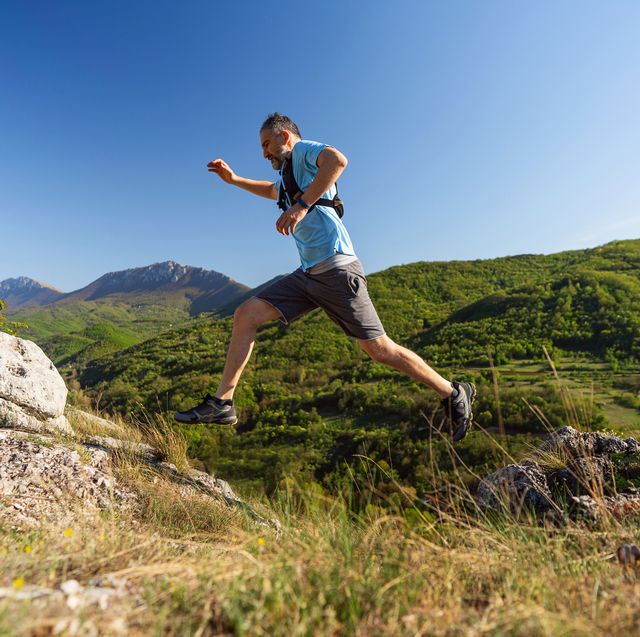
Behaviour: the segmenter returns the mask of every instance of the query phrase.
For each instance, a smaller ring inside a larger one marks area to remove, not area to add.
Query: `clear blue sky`
[[[206,161],[221,156],[242,176],[274,180],[275,173],[261,155],[257,128],[274,109],[289,114],[300,126],[303,137],[336,145],[351,161],[339,185],[347,206],[345,220],[367,272],[414,261],[480,258],[526,253],[545,253],[597,245],[615,239],[640,238],[640,3],[636,1],[436,2],[250,2],[117,0],[113,2],[4,0],[0,5],[0,280],[24,274],[70,291],[83,286],[104,273],[170,259],[223,272],[251,286],[298,267],[294,241],[275,233],[276,205],[225,184],[205,170]]]

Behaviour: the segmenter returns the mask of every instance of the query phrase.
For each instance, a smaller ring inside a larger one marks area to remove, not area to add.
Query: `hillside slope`
[[[369,289],[390,336],[414,348],[446,376],[475,380],[479,390],[475,421],[484,428],[496,432],[505,423],[509,432],[526,435],[504,443],[518,449],[529,435],[566,424],[564,399],[546,362],[543,347],[564,367],[576,369],[576,365],[607,365],[597,379],[599,396],[584,397],[582,427],[602,426],[606,422],[602,409],[613,402],[635,428],[640,427],[638,353],[640,314],[638,286],[640,241],[611,244],[597,249],[543,256],[524,256],[475,262],[411,264],[369,276]],[[274,490],[283,475],[294,470],[306,479],[329,484],[347,471],[345,465],[356,454],[365,453],[392,465],[394,477],[419,487],[426,486],[428,473],[423,460],[430,428],[442,423],[436,397],[416,383],[369,360],[318,310],[287,328],[277,322],[260,329],[254,353],[236,395],[242,426],[240,435],[221,427],[188,431],[194,455],[205,460],[215,457],[221,470],[235,480],[245,480],[260,489]],[[170,412],[192,406],[199,396],[215,388],[222,368],[231,327],[230,318],[202,317],[119,353],[88,362],[78,369],[78,380],[90,395],[99,396],[103,407],[124,412],[140,408]],[[458,452],[471,466],[491,462],[481,437],[471,435]],[[505,369],[498,394],[488,356]],[[593,368],[586,374],[572,372],[572,377],[596,379]],[[612,365],[624,366],[618,374],[612,372]]]

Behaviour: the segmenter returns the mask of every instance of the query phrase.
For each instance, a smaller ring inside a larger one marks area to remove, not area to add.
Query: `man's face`
[[[286,130],[278,134],[274,134],[271,130],[264,130],[260,132],[260,139],[264,157],[271,162],[272,167],[277,171],[281,170],[284,160],[290,152],[287,147],[288,135]]]

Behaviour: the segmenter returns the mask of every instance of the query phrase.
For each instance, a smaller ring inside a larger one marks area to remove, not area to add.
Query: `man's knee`
[[[256,328],[265,323],[275,319],[280,316],[279,312],[272,306],[266,302],[256,298],[251,298],[240,305],[234,312],[234,325],[251,328]]]
[[[358,340],[358,344],[361,349],[370,356],[373,361],[378,363],[387,364],[394,358],[396,345],[387,335],[375,339],[369,340]]]

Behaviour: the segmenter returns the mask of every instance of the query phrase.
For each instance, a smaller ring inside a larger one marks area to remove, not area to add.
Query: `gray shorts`
[[[322,308],[325,312],[348,336],[361,340],[370,340],[378,338],[386,333],[368,294],[366,278],[360,261],[357,260],[346,265],[337,267],[319,274],[311,275],[300,269],[281,279],[259,293],[255,297],[267,302],[280,312],[282,321],[287,324],[318,307]]]

